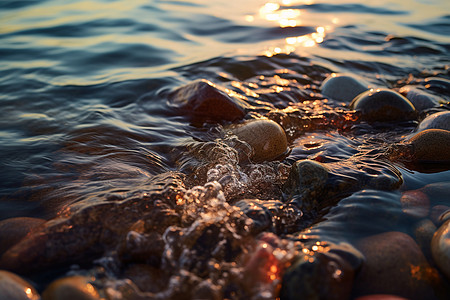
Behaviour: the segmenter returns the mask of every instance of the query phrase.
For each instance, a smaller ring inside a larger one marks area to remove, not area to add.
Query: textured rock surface
[[[33,230],[35,230],[46,221],[44,219],[24,217],[13,218],[7,219],[0,221],[0,255],[4,253],[8,249],[20,241],[24,237]]]
[[[450,131],[439,129],[428,129],[423,131],[422,131],[410,138],[408,141],[412,146],[412,155],[414,160],[418,162],[450,162]]]

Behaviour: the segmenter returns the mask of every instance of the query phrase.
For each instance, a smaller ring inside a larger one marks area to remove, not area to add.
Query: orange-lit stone
[[[431,250],[434,261],[440,270],[445,274],[448,279],[450,279],[450,220],[447,220],[438,230],[434,235],[432,241],[431,246]]]
[[[40,298],[38,293],[29,282],[25,281],[24,279],[13,273],[6,271],[0,270],[0,299],[5,300],[39,300]]]
[[[412,151],[413,159],[419,162],[450,162],[450,131],[439,129],[427,129],[417,134],[410,138],[408,142],[413,146]]]
[[[51,283],[45,290],[42,295],[42,300],[65,300],[69,299],[86,300],[96,300],[100,299],[99,295],[97,291],[92,284],[90,284],[86,278],[82,276],[71,276],[59,279],[58,279]]]
[[[286,135],[282,127],[277,123],[270,120],[261,119],[259,120],[251,120],[241,124],[231,126],[227,128],[232,134],[236,135],[239,139],[248,143],[254,151],[251,160],[255,162],[271,161],[281,157],[289,151],[288,147]]]
[[[23,238],[31,231],[36,228],[45,223],[45,220],[37,218],[21,217],[11,218],[0,221],[0,255],[18,242]]]

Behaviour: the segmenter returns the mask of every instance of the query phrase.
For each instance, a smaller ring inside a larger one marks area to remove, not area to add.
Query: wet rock
[[[361,112],[363,120],[370,122],[381,122],[413,120],[416,116],[416,110],[410,101],[397,92],[385,89],[372,89],[362,93],[355,97],[350,104],[350,108]]]
[[[299,160],[294,163],[288,178],[283,188],[286,194],[288,199],[295,197],[295,201],[302,205],[302,207],[309,208],[317,206],[315,202],[317,197],[323,192],[330,172],[326,166],[320,163],[312,160]]]
[[[450,207],[446,205],[436,205],[432,207],[430,214],[430,218],[433,223],[437,226],[439,226],[443,224],[449,217],[450,219]]]
[[[423,218],[429,215],[430,207],[430,202],[426,194],[419,190],[410,190],[402,193],[400,200],[402,205],[402,209],[404,213],[412,217],[417,218]]]
[[[434,234],[437,228],[436,227],[432,221],[428,219],[423,219],[416,224],[414,228],[414,233],[415,239],[417,243],[428,260],[431,258],[431,242]]]
[[[237,97],[231,97],[224,91],[208,80],[203,79],[195,81],[177,89],[169,95],[169,105],[178,109],[184,112],[195,121],[201,122],[206,121],[220,122],[221,121],[233,121],[241,119],[245,116],[245,102]]]
[[[423,131],[422,131],[412,137],[408,141],[411,146],[412,144],[412,156],[413,160],[420,163],[425,162],[450,162],[450,131],[439,129],[428,129]]]
[[[426,109],[431,108],[438,105],[439,103],[439,99],[435,96],[428,93],[414,86],[412,86],[408,85],[403,87],[398,91],[407,98],[413,105],[417,111],[422,111]]]
[[[441,129],[445,130],[450,131],[450,111],[443,111],[441,112],[435,113],[428,116],[425,119],[421,121],[417,129],[418,132],[423,131],[429,129]]]
[[[391,294],[407,298],[412,300],[417,299],[435,299],[436,297],[432,286],[438,275],[435,270],[431,268],[420,249],[413,239],[408,235],[401,232],[387,232],[361,239],[357,242],[356,247],[362,252],[366,259],[358,275],[356,276],[353,291],[353,295],[357,297],[374,294]]]
[[[322,94],[333,99],[341,101],[348,102],[352,101],[356,96],[368,90],[369,89],[368,84],[366,84],[354,77],[349,75],[339,74],[334,74],[334,73],[325,79],[321,86]]]
[[[42,300],[65,300],[69,299],[86,300],[93,300],[100,299],[99,295],[97,291],[87,278],[82,276],[71,276],[59,279],[58,279],[51,283],[44,291],[42,295]]]
[[[0,258],[0,268],[24,274],[31,274],[39,271],[57,266],[90,262],[105,252],[115,248],[129,232],[129,228],[146,214],[154,210],[162,200],[176,206],[177,198],[185,189],[181,174],[176,172],[167,172],[153,177],[135,193],[130,193],[126,199],[110,200],[86,206],[83,208],[46,222],[41,229],[33,233],[6,251]]]
[[[450,183],[449,181],[445,181],[443,182],[439,182],[428,184],[422,188],[421,189],[429,198],[432,205],[432,206],[437,205],[448,205],[450,200]]]
[[[25,217],[19,217],[7,219],[0,221],[0,256],[8,249],[20,241],[24,237],[34,229],[35,230],[46,221],[44,219]]]
[[[319,243],[313,246],[309,250],[305,248],[302,252],[304,254],[284,273],[280,295],[280,299],[349,299],[355,273],[355,265],[346,260],[350,255],[362,256],[355,248],[344,255],[341,253],[345,250],[340,249],[335,252],[332,251],[333,245],[331,247],[323,246]],[[355,262],[358,258],[349,259]]]
[[[39,300],[40,298],[38,293],[29,282],[25,281],[24,279],[13,273],[6,271],[0,270],[0,299],[11,300]]]
[[[253,148],[253,155],[249,158],[255,162],[271,161],[282,157],[287,154],[289,150],[286,135],[282,127],[274,121],[261,119],[259,120],[251,120],[240,124],[227,127],[226,130],[237,136],[241,140],[246,142]]]
[[[447,279],[450,279],[450,220],[449,220],[439,227],[438,231],[434,234],[431,245],[431,250],[434,261],[440,270],[446,275]]]
[[[240,208],[245,215],[250,218],[253,222],[250,227],[253,234],[256,234],[263,231],[272,231],[279,234],[281,233],[285,233],[298,228],[298,224],[301,220],[302,212],[297,207],[284,204],[282,202],[275,200],[268,200],[266,201],[254,199],[243,199],[234,204],[234,205]]]

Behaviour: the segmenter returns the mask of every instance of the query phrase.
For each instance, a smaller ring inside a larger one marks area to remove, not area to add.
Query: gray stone
[[[422,120],[417,128],[417,132],[423,131],[429,129],[440,129],[450,131],[450,111],[444,111],[436,113],[435,113],[428,116],[423,120]]]
[[[398,91],[402,94],[412,103],[417,111],[423,111],[423,110],[437,106],[439,103],[439,98],[420,89],[414,86],[407,85],[403,87]]]
[[[350,75],[338,74],[333,73],[323,81],[321,88],[322,94],[330,98],[341,101],[348,102],[352,101],[356,96],[363,92],[367,91],[369,89],[369,85],[356,78]]]

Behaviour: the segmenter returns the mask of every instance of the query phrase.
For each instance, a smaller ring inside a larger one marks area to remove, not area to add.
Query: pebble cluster
[[[439,289],[450,277],[450,182],[428,185],[419,189],[402,191],[397,202],[405,217],[414,221],[414,236],[398,231],[385,231],[359,238],[353,245],[301,238],[303,232],[289,232],[298,228],[297,220],[307,213],[312,218],[334,199],[340,199],[362,188],[392,190],[398,189],[402,182],[401,176],[392,169],[377,167],[385,162],[371,161],[375,166],[368,175],[362,165],[323,164],[319,158],[293,162],[284,184],[279,186],[281,200],[242,199],[229,208],[234,214],[246,216],[249,234],[263,234],[255,239],[254,254],[250,254],[243,274],[249,278],[255,274],[254,268],[262,268],[270,262],[269,277],[279,279],[281,269],[284,273],[280,284],[270,284],[282,299],[422,299],[443,297]],[[203,226],[211,231],[216,227],[202,205],[194,211],[203,217],[195,222],[196,217],[185,212],[184,219],[170,209],[124,201],[117,205],[107,204],[92,208],[95,218],[78,213],[70,219],[47,220],[28,218],[13,218],[0,221],[0,267],[20,273],[22,266],[29,263],[44,267],[62,263],[65,257],[75,256],[89,245],[121,243],[118,252],[122,259],[150,259],[145,255],[153,251],[167,251],[163,243],[172,239],[165,234],[155,233],[162,246],[145,244],[151,233],[151,222],[141,217],[138,212],[143,211],[149,215],[161,212],[161,222],[183,222],[194,228]],[[365,122],[373,127],[392,122],[418,122],[417,129],[380,156],[396,164],[408,163],[411,167],[436,164],[448,171],[450,162],[450,111],[438,109],[441,99],[416,86],[404,86],[399,91],[383,88],[373,88],[361,79],[351,75],[333,74],[322,83],[321,90],[324,96],[344,103],[348,108],[345,114],[337,115],[336,120],[354,113],[356,117],[348,122]],[[255,164],[283,160],[289,153],[292,136],[285,134],[294,127],[296,120],[306,123],[306,118],[295,119],[297,115],[276,111],[273,115],[283,115],[290,123],[279,124],[273,120],[248,117],[245,102],[238,97],[206,80],[199,80],[177,89],[169,95],[169,104],[182,114],[188,116],[194,125],[210,122],[222,124],[225,134],[236,138],[248,148],[244,156],[235,151],[235,161],[229,165],[225,160],[220,166],[228,166],[229,172],[222,173],[217,166],[203,178],[213,178],[217,193],[224,199],[219,181],[226,185],[226,179],[249,180],[249,176],[237,169],[239,164]],[[90,276],[68,275],[54,281],[42,290],[42,300],[82,299],[93,300],[102,298]],[[0,299],[39,299],[40,295],[29,281],[3,269],[0,273]],[[193,188],[180,199],[173,193],[162,199],[175,199],[176,206],[201,201]],[[290,247],[298,247],[294,256],[278,237],[267,235],[266,231],[291,234]],[[211,299],[220,298],[221,291],[199,285],[195,292]],[[130,214],[129,224],[123,228],[113,222],[126,209]],[[73,220],[86,220],[92,225],[90,232],[73,229],[78,224]],[[128,268],[128,275],[153,273],[136,265],[134,269]],[[272,255],[278,247],[284,247],[291,256]],[[201,145],[198,152],[208,159],[207,144]],[[436,78],[428,81],[450,86],[450,82]],[[184,253],[163,253],[176,256],[182,262]],[[231,231],[226,241],[234,250]],[[179,234],[194,235],[194,230],[185,230]],[[243,281],[243,285],[251,289],[252,282]],[[196,240],[208,239],[199,232]],[[260,282],[267,278],[258,273]],[[285,223],[290,218],[297,218],[291,223]],[[106,250],[98,247],[96,254]],[[345,176],[339,174],[339,170],[345,170]],[[142,299],[134,293],[133,299]],[[209,190],[203,187],[203,195]],[[212,255],[202,247],[205,254]],[[195,241],[183,240],[187,244]]]

